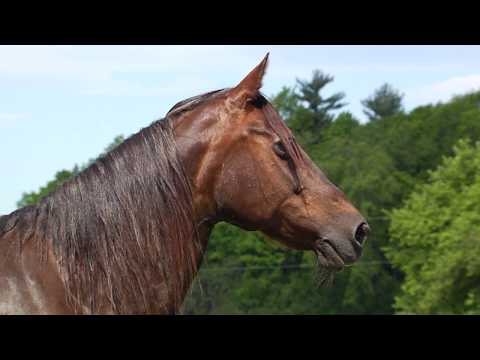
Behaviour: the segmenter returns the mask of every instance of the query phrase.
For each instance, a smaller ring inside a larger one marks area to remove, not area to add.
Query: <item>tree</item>
[[[454,156],[446,158],[436,170],[430,173],[428,182],[417,187],[402,207],[392,211],[390,231],[391,239],[385,250],[388,259],[405,273],[405,280],[402,285],[400,294],[395,298],[395,308],[400,312],[423,314],[442,313],[462,314],[467,313],[480,313],[480,290],[478,283],[480,275],[480,201],[480,142],[472,145],[462,139],[454,148]]]
[[[350,112],[342,112],[336,117],[334,122],[327,128],[325,133],[324,140],[326,140],[329,138],[335,138],[346,137],[354,133],[355,129],[361,124]]]
[[[345,93],[336,93],[325,99],[320,93],[325,86],[334,80],[333,76],[326,74],[319,70],[314,70],[311,81],[301,80],[297,79],[299,95],[298,96],[299,100],[307,102],[307,107],[317,116],[316,123],[319,127],[325,126],[325,124],[331,122],[332,117],[329,113],[330,111],[339,109],[347,104],[339,102],[345,97]]]
[[[340,101],[345,97],[345,93],[336,93],[328,97],[323,97],[321,93],[325,86],[332,82],[334,78],[318,70],[314,70],[311,80],[301,80],[297,79],[297,84],[298,88],[293,89],[285,88],[274,101],[283,105],[284,109],[288,109],[288,111],[284,111],[282,115],[286,116],[289,125],[299,138],[302,144],[307,145],[318,143],[321,137],[321,131],[332,123],[334,116],[332,112],[346,105]]]
[[[299,106],[299,100],[297,95],[295,92],[294,88],[284,86],[279,93],[273,96],[271,101],[273,105],[281,115],[283,119],[288,119],[292,117],[298,110]]]
[[[377,89],[371,97],[361,101],[361,104],[365,107],[364,112],[370,121],[376,121],[376,120],[392,116],[402,112],[403,110],[402,100],[404,95],[400,93],[387,83],[386,83]]]

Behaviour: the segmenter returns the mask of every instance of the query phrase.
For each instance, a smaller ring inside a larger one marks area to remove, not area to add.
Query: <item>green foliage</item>
[[[403,111],[402,101],[404,95],[401,94],[390,85],[386,83],[376,90],[375,90],[374,94],[361,102],[365,108],[364,112],[370,121],[375,121],[384,118],[390,117],[400,113]]]
[[[355,129],[360,125],[359,121],[349,112],[341,112],[335,120],[325,131],[326,135],[323,137],[328,138],[341,138],[346,137],[352,134]]]
[[[290,118],[298,111],[299,105],[298,97],[293,89],[288,87],[283,87],[279,93],[273,97],[271,101],[273,105],[277,110],[283,118]]]
[[[437,169],[429,174],[428,182],[418,186],[401,208],[392,211],[391,234],[390,244],[384,248],[388,258],[405,273],[405,280],[400,294],[395,298],[395,308],[401,312],[425,314],[434,313],[451,313],[455,314],[472,313],[480,314],[480,290],[477,283],[480,278],[480,197],[480,142],[473,146],[461,140],[454,148],[454,156],[445,158]]]

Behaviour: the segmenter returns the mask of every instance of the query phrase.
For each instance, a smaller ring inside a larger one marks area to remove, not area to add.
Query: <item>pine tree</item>
[[[317,130],[319,130],[333,121],[333,116],[329,113],[333,110],[337,110],[346,105],[346,103],[341,103],[341,100],[345,97],[345,93],[337,93],[325,99],[320,93],[326,85],[330,83],[334,80],[333,76],[324,73],[319,70],[314,70],[311,81],[304,81],[297,79],[299,95],[298,96],[299,100],[306,102],[308,108],[312,111],[315,116],[314,124]]]
[[[401,113],[403,110],[402,100],[404,95],[400,93],[387,83],[386,83],[376,90],[373,95],[366,99],[361,101],[361,104],[365,107],[364,112],[370,121],[374,121]]]

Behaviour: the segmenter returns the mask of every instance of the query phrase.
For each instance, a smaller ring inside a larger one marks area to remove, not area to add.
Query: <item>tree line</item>
[[[183,308],[185,314],[329,314],[350,313],[354,314],[431,313],[474,313],[480,311],[480,262],[475,255],[480,246],[480,146],[476,143],[480,138],[480,91],[454,97],[450,102],[424,105],[407,112],[403,106],[403,95],[390,84],[384,84],[361,102],[368,121],[362,124],[351,112],[345,110],[345,93],[324,96],[325,90],[334,80],[333,76],[316,70],[309,79],[298,79],[293,86],[286,86],[278,93],[271,96],[271,100],[306,151],[331,180],[338,185],[367,219],[372,229],[361,261],[337,274],[334,285],[327,288],[316,287],[316,268],[313,254],[286,250],[257,232],[247,232],[226,223],[217,224],[212,234],[204,263]],[[59,171],[52,180],[36,192],[24,193],[17,206],[33,204],[88,164],[68,170]],[[118,136],[105,151],[109,151],[124,139]]]

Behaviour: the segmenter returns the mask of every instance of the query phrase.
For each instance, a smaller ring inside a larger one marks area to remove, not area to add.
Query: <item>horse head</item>
[[[317,255],[321,267],[337,271],[359,259],[369,228],[364,218],[349,201],[341,190],[331,182],[309,157],[296,141],[293,135],[272,105],[260,92],[268,60],[268,56],[257,66],[235,87],[209,93],[206,100],[200,102],[200,97],[190,99],[179,104],[170,111],[170,116],[179,118],[175,123],[175,132],[178,149],[192,185],[195,210],[200,219],[206,219],[213,223],[220,221],[227,221],[247,230],[259,230],[290,248],[300,250],[313,250]]]

